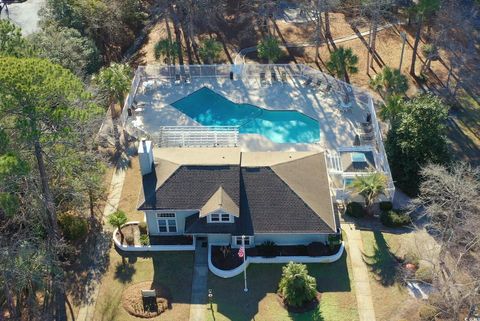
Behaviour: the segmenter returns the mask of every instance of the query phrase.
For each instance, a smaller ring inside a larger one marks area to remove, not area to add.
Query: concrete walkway
[[[207,259],[208,253],[207,247],[202,247],[202,241],[198,241],[196,244],[194,270],[192,282],[192,290],[190,306],[190,314],[189,321],[204,321],[206,317],[207,289],[208,267]]]
[[[350,257],[353,274],[353,279],[357,302],[359,317],[359,321],[375,321],[375,315],[369,280],[369,273],[366,265],[363,259],[362,252],[363,254],[363,245],[360,231],[356,229],[354,223],[343,223],[342,225],[347,237],[348,252]]]
[[[118,164],[111,181],[109,193],[106,205],[104,209],[102,220],[106,224],[106,217],[117,210],[121,197],[126,172],[123,166],[118,166]],[[100,281],[95,279],[90,282],[87,282],[85,293],[89,294],[84,304],[80,308],[76,320],[79,321],[88,321],[93,320],[95,305],[98,296],[100,285]],[[95,253],[106,253],[100,250],[101,247],[111,245],[108,242],[108,245],[101,243],[103,244],[97,244],[95,250],[94,248]],[[103,258],[96,255],[94,260],[93,266],[97,266],[98,264]]]

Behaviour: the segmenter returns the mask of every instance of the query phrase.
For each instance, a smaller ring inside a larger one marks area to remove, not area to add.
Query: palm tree
[[[371,80],[370,85],[376,90],[381,90],[385,93],[387,97],[391,95],[400,95],[405,94],[408,89],[408,83],[407,79],[405,75],[401,74],[400,70],[390,68],[389,66],[385,66],[382,70],[382,72],[378,74]]]
[[[199,49],[199,54],[201,58],[205,63],[205,60],[208,64],[212,64],[214,61],[218,60],[220,53],[221,52],[223,48],[221,43],[216,40],[212,38],[210,38],[203,41],[200,48]]]
[[[108,216],[108,223],[117,228],[122,238],[122,243],[123,241],[124,236],[121,229],[123,225],[127,223],[127,218],[126,213],[120,210],[118,210]]]
[[[343,79],[346,83],[350,83],[349,74],[356,73],[358,72],[357,63],[358,65],[358,57],[353,52],[351,48],[345,48],[341,46],[331,53],[330,59],[327,63],[327,68],[339,78]]]
[[[380,195],[384,194],[386,188],[387,180],[385,175],[377,172],[378,173],[373,173],[367,176],[357,176],[352,183],[351,187],[354,191],[358,193],[364,198],[367,212],[371,213],[371,207]]]
[[[158,60],[161,56],[165,57],[164,61],[168,64],[171,65],[175,64],[175,60],[178,54],[177,47],[177,43],[173,42],[168,39],[162,39],[156,43],[154,49],[155,59]]]
[[[100,90],[107,98],[110,108],[114,108],[113,107],[115,103],[122,105],[125,97],[125,94],[129,91],[131,82],[131,69],[127,64],[123,64],[113,63],[109,67],[105,67],[100,70],[98,74],[94,78],[94,83],[96,83]],[[112,111],[112,117],[114,114]]]
[[[420,0],[412,9],[417,21],[417,27],[414,45],[413,50],[412,60],[410,70],[410,74],[415,77],[415,66],[417,55],[418,48],[420,41],[423,25],[426,19],[430,18],[440,7],[440,0]]]
[[[316,287],[316,279],[308,274],[307,265],[291,262],[282,268],[282,277],[279,284],[279,292],[288,306],[298,307],[313,300],[315,297],[317,292]]]
[[[393,95],[388,96],[385,103],[382,107],[379,113],[380,118],[385,121],[389,120],[391,125],[397,118],[399,114],[404,108],[404,101],[402,97],[398,95],[393,94]]]
[[[283,53],[279,45],[279,42],[275,37],[271,36],[267,36],[259,43],[257,47],[258,55],[261,58],[267,59],[269,64],[275,63],[277,61],[283,56]]]

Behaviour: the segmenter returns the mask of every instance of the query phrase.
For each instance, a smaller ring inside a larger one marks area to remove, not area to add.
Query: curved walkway
[[[370,30],[367,30],[358,34],[354,34],[347,36],[337,38],[332,41],[337,44],[357,39],[361,36],[366,36],[370,34]],[[234,64],[238,64],[237,59],[243,60],[239,63],[244,63],[244,56],[249,53],[255,52],[257,50],[257,46],[248,47],[240,49],[234,59]],[[306,42],[304,43],[286,43],[285,45],[281,45],[281,47],[292,48],[312,47],[317,45],[313,42]],[[391,23],[378,27],[377,32],[393,27],[393,26],[405,24],[404,22],[400,22],[396,23]],[[323,41],[319,45],[326,43],[327,42]]]

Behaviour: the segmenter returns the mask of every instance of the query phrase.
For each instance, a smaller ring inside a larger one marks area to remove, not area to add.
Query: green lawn
[[[319,308],[311,312],[300,314],[289,313],[281,305],[276,294],[277,288],[281,275],[282,264],[253,264],[248,267],[247,272],[249,288],[248,294],[243,291],[243,275],[228,279],[223,279],[209,274],[208,285],[214,292],[214,318],[211,310],[207,309],[208,321],[222,321],[226,320],[241,321],[259,320],[264,321],[300,320],[305,321],[353,321],[358,319],[355,294],[352,288],[350,268],[346,253],[339,261],[329,264],[308,264],[309,273],[317,278],[317,286],[322,295]]]
[[[370,279],[371,291],[377,320],[396,320],[399,318],[409,320],[417,320],[417,316],[418,302],[408,294],[406,288],[400,285],[397,272],[398,264],[394,256],[403,257],[406,252],[416,252],[415,242],[415,238],[425,237],[424,235],[416,236],[413,232],[401,234],[383,233],[379,231],[361,231],[364,250],[364,259],[370,271]]]
[[[128,314],[124,309],[121,302],[123,290],[131,284],[147,281],[154,280],[167,287],[172,294],[172,308],[167,311],[156,318],[148,319],[151,320],[171,320],[186,321],[189,317],[189,313],[191,293],[191,283],[193,271],[193,252],[172,252],[156,253],[146,258],[136,258],[124,267],[120,255],[113,249],[110,254],[110,261],[109,268],[103,279],[95,309],[94,321],[112,321],[141,320]]]

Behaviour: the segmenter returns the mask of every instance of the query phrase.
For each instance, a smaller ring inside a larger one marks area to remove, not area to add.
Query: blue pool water
[[[206,126],[239,126],[239,132],[247,134],[258,134],[262,135],[276,143],[311,143],[319,141],[320,137],[320,131],[318,121],[299,112],[295,111],[273,110],[268,110],[249,104],[237,104],[207,88],[204,87],[170,105],[187,115],[199,123]]]

